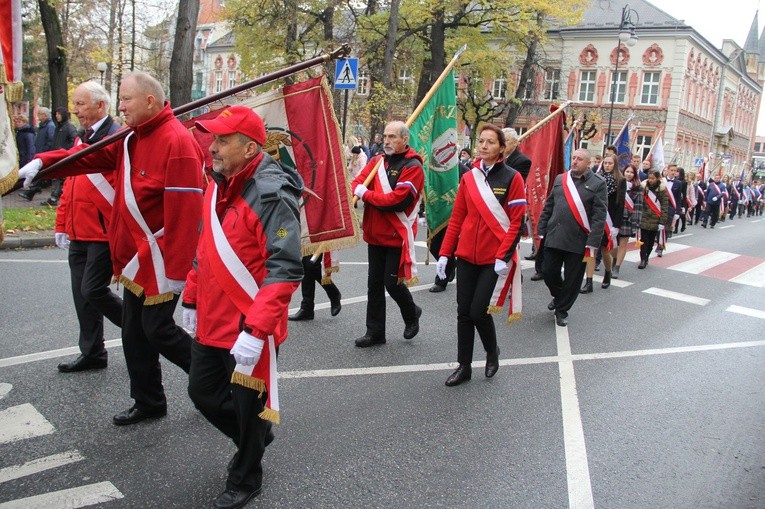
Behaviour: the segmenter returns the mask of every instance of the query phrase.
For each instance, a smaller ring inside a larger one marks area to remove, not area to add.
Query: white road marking
[[[124,498],[123,494],[111,483],[107,481],[48,493],[11,501],[0,504],[0,509],[49,509],[53,507],[60,509],[71,509],[89,506]]]
[[[727,225],[725,226],[721,226],[717,229],[723,229],[732,228],[736,226],[734,225]]]
[[[0,359],[0,368],[29,363],[41,360],[52,359],[70,355],[76,355],[80,353],[79,347],[68,347],[66,348],[53,350]],[[121,339],[110,340],[104,342],[107,349],[121,346]]]
[[[751,223],[757,223],[762,221],[765,220],[765,219],[756,219],[758,220],[753,220],[749,222]]]
[[[673,265],[668,267],[668,269],[693,274],[698,274],[704,271],[715,267],[740,256],[738,254],[721,251],[714,251],[714,252],[699,256],[693,259]]]
[[[0,399],[2,399],[8,394],[9,394],[12,389],[12,385],[7,383],[0,383]]]
[[[687,237],[692,236],[693,236],[693,233],[685,233],[681,234],[675,234],[671,237],[670,242],[672,242],[678,239]]]
[[[633,283],[620,279],[615,279],[611,278],[611,286],[622,288],[626,288],[634,284]],[[594,273],[593,277],[593,281],[598,283],[602,283],[603,276]]]
[[[589,509],[594,508],[594,503],[584,435],[573,364],[567,327],[555,326],[558,355],[569,360],[562,360],[558,363],[560,378],[561,404],[569,504],[570,509]]]
[[[659,288],[652,287],[642,291],[645,293],[667,298],[701,306],[704,306],[712,302],[708,299],[702,298]]]
[[[732,282],[758,287],[765,287],[765,261],[749,270],[729,280]]]
[[[47,470],[84,460],[84,458],[78,451],[74,450],[66,452],[41,458],[19,465],[7,467],[0,469],[0,483],[35,474]]]
[[[671,239],[670,241],[668,241],[663,253],[668,254],[681,251],[692,247],[688,245],[674,243]],[[640,263],[640,249],[635,249],[637,250],[628,251],[625,256],[625,260],[631,262],[636,263]],[[655,248],[652,252],[652,256],[655,256]]]
[[[21,405],[11,407],[4,410],[0,411],[0,444],[12,442],[53,433],[55,429],[52,424],[45,419],[31,404],[26,403]]]
[[[765,319],[765,311],[734,305],[732,305],[725,309],[726,311],[748,316],[763,319]]]

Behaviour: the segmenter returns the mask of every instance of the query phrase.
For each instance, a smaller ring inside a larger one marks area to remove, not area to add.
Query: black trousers
[[[227,479],[227,489],[238,489],[253,490],[261,487],[263,473],[261,461],[265,450],[265,437],[272,424],[258,416],[264,409],[267,394],[264,390],[261,396],[258,391],[230,382],[236,363],[229,350],[203,345],[193,340],[191,350],[191,368],[189,374],[188,394],[196,407],[210,423],[232,440],[237,448]]]
[[[453,256],[449,258],[445,271],[447,278],[443,279],[439,278],[436,274],[434,284],[445,288],[448,282],[454,279],[454,275],[456,267],[456,258]],[[431,239],[429,252],[435,257],[436,261],[440,258],[439,254],[446,232],[446,228],[444,228]]]
[[[578,297],[587,264],[583,260],[583,253],[575,253],[545,246],[544,251],[544,258],[542,270],[545,282],[556,304],[555,311],[566,316]],[[561,276],[561,268],[563,268],[563,276]]]
[[[368,301],[366,319],[367,335],[377,338],[385,338],[386,308],[385,291],[387,291],[400,308],[401,315],[405,323],[410,323],[416,319],[416,308],[411,294],[405,284],[398,282],[398,268],[402,249],[373,245],[368,245]]]
[[[159,354],[189,373],[191,361],[191,337],[180,327],[176,325],[172,315],[179,299],[177,295],[170,301],[148,306],[144,305],[144,297],[138,297],[128,290],[125,290],[123,300],[123,322],[122,333],[123,349],[130,379],[131,394],[137,408],[150,410],[166,406]]]
[[[544,260],[544,238],[539,240],[539,245],[536,251],[534,263],[535,273],[542,273]]]
[[[301,308],[312,312],[314,308],[315,292],[315,284],[319,283],[332,301],[340,297],[340,292],[334,283],[330,283],[326,285],[321,285],[323,274],[322,265],[323,253],[314,264],[311,261],[311,256],[303,257],[302,261],[304,270],[304,276],[301,282],[301,289],[302,297]]]
[[[85,357],[96,359],[107,359],[107,353],[104,346],[104,335],[103,318],[105,317],[115,325],[122,327],[122,299],[113,293],[109,287],[110,280],[113,272],[108,242],[86,242],[71,240],[68,255],[73,300],[80,328],[79,339],[79,349]]]
[[[476,265],[457,258],[457,303],[458,363],[463,364],[470,364],[473,358],[474,336],[477,330],[486,353],[495,353],[497,346],[496,331],[492,315],[487,312],[498,277],[494,270],[494,265]]]
[[[653,249],[654,244],[658,239],[659,235],[657,230],[647,230],[641,228],[641,237],[640,239],[643,243],[640,248],[640,252],[641,260],[648,260]]]
[[[719,200],[716,202],[712,202],[710,201],[707,205],[706,213],[707,215],[703,220],[703,224],[706,225],[707,223],[707,219],[709,219],[710,224],[712,227],[716,225],[719,219],[720,213],[720,205]]]

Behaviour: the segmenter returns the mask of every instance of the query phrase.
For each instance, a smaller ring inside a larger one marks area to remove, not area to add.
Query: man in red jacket
[[[174,116],[160,83],[146,73],[136,72],[128,75],[121,81],[119,110],[133,131],[123,140],[47,174],[44,178],[57,178],[87,173],[114,172],[116,185],[109,232],[109,241],[114,274],[124,286],[122,340],[135,405],[113,416],[114,425],[130,425],[149,418],[164,417],[167,412],[159,354],[188,372],[191,361],[191,345],[188,337],[174,321],[173,314],[197,247],[191,239],[196,238],[201,218],[203,154],[190,132]],[[19,171],[19,176],[29,185],[39,170],[81,149],[81,146],[43,153]]]
[[[101,174],[92,174],[69,177],[64,181],[63,190],[56,216],[55,238],[58,248],[69,250],[68,255],[74,304],[80,328],[79,339],[80,354],[75,360],[58,364],[59,371],[67,373],[92,369],[101,369],[107,367],[107,352],[104,346],[104,316],[120,328],[122,324],[122,300],[109,289],[112,271],[108,238],[108,232],[115,192],[114,171]],[[72,98],[74,106],[73,113],[77,116],[84,131],[80,133],[75,144],[83,143],[92,144],[117,131],[119,127],[108,113],[110,101],[109,93],[98,83],[88,81],[75,88]]]
[[[225,509],[242,507],[262,490],[262,459],[265,448],[273,438],[271,423],[279,423],[276,360],[276,348],[286,339],[288,309],[291,297],[303,277],[298,200],[303,190],[303,181],[294,169],[282,166],[262,150],[266,137],[265,125],[258,115],[245,106],[232,106],[222,111],[216,119],[196,122],[196,127],[215,136],[210,148],[213,159],[212,179],[205,192],[203,221],[194,268],[189,272],[183,298],[184,327],[197,333],[192,346],[192,360],[189,381],[189,394],[198,409],[216,427],[234,442],[238,450],[229,464],[226,490],[215,499],[214,508]]]
[[[416,263],[414,253],[414,240],[417,228],[417,214],[424,184],[424,176],[421,157],[408,146],[409,130],[404,122],[394,121],[385,126],[383,141],[384,155],[374,156],[351,184],[355,195],[364,201],[363,236],[368,246],[368,301],[366,317],[366,333],[355,341],[356,346],[363,348],[385,343],[385,289],[399,306],[405,325],[404,338],[411,339],[419,332],[419,318],[423,310],[415,305],[407,286],[416,283]],[[382,164],[367,188],[363,183],[382,157]]]

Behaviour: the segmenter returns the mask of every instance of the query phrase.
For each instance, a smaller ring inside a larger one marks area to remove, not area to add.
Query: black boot
[[[610,271],[605,271],[603,279],[601,286],[601,288],[605,289],[610,287],[611,282],[612,272]]]
[[[331,305],[330,309],[331,313],[331,316],[335,316],[339,314],[342,308],[341,299],[341,295],[339,291],[335,295],[330,297],[330,301]]]
[[[499,369],[499,359],[498,359],[500,351],[499,347],[497,346],[494,352],[490,354],[487,354],[487,358],[485,366],[485,377],[489,378],[493,377]]]
[[[458,385],[462,383],[471,379],[472,374],[471,365],[469,364],[460,364],[458,368],[446,379],[445,385],[450,387]]]
[[[638,269],[645,269],[648,263],[648,259],[646,258],[641,258],[640,264],[638,265]]]
[[[591,278],[586,278],[586,281],[584,285],[580,290],[580,293],[583,294],[592,293],[593,291],[593,279]]]
[[[294,315],[288,317],[288,320],[293,321],[299,321],[314,320],[314,313],[313,309],[309,309],[301,307]]]

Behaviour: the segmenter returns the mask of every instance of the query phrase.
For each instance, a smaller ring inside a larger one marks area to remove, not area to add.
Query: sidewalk
[[[35,231],[21,232],[10,234],[6,231],[4,240],[0,246],[0,250],[21,249],[28,249],[55,246],[55,241],[54,232],[52,231]],[[18,196],[18,190],[2,197],[2,205],[4,210],[15,208],[43,208],[40,202],[46,199],[50,194],[50,189],[43,189],[43,191],[35,196],[34,200],[30,202]]]

